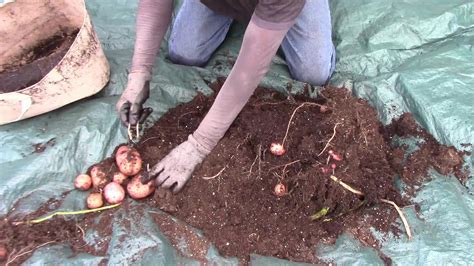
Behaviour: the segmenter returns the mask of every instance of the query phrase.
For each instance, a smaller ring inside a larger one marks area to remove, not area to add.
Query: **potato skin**
[[[142,184],[140,178],[141,174],[137,174],[139,175],[134,176],[131,180],[127,185],[127,191],[130,196],[134,199],[141,199],[145,198],[150,195],[155,191],[155,188],[153,184],[153,180],[149,182],[146,184]]]
[[[119,203],[123,201],[125,197],[125,191],[121,185],[114,182],[111,182],[104,187],[103,194],[106,200],[109,204],[115,204]]]
[[[87,206],[89,209],[93,209],[97,208],[102,207],[104,203],[103,200],[101,193],[96,192],[92,192],[87,198]]]
[[[133,176],[137,174],[141,171],[143,162],[140,155],[136,149],[125,146],[121,146],[117,151],[115,158],[118,167],[120,172],[128,176]]]
[[[130,149],[127,145],[121,145],[117,150],[115,154],[115,160],[117,165],[119,165],[121,161],[124,157],[123,155],[127,153]]]
[[[119,172],[114,173],[112,181],[118,184],[123,184],[127,179],[129,177],[124,174],[118,171]]]
[[[74,186],[75,188],[80,190],[85,191],[91,188],[92,184],[92,179],[89,175],[85,174],[81,174],[77,176],[74,181]]]
[[[98,189],[102,189],[107,183],[107,178],[106,174],[101,166],[97,165],[91,169],[90,174],[92,180],[92,184],[93,188]]]

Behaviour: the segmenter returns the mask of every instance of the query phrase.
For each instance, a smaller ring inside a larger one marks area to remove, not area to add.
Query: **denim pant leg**
[[[169,41],[169,58],[175,63],[187,65],[200,66],[206,64],[212,54],[224,40],[232,22],[231,18],[224,16],[218,14],[208,8],[198,0],[185,0],[180,8],[176,17],[172,25]]]
[[[335,49],[332,40],[332,32],[330,12],[328,0],[308,0],[297,19],[295,24],[288,32],[283,41],[281,46],[291,73],[295,79],[315,85],[322,85],[326,84],[333,72],[335,67]]]

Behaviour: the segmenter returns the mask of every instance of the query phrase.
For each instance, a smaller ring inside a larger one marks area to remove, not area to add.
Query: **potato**
[[[127,191],[130,196],[134,199],[141,199],[146,197],[152,194],[155,190],[155,188],[153,184],[153,180],[149,182],[146,184],[142,184],[140,178],[143,173],[140,174],[135,176],[131,179],[131,180],[127,185]]]
[[[104,187],[106,185],[107,181],[107,177],[105,172],[101,166],[97,165],[91,169],[90,174],[92,180],[92,184],[95,189],[100,189]]]
[[[6,247],[2,244],[0,244],[0,262],[6,260],[6,259],[8,256],[8,251]]]
[[[104,187],[103,194],[107,202],[111,204],[115,204],[119,203],[123,201],[125,197],[125,191],[121,185],[114,182],[111,182]]]
[[[116,183],[121,185],[122,184],[123,184],[128,177],[129,176],[127,176],[120,172],[115,172],[113,176],[113,177],[112,181]]]
[[[137,174],[141,171],[142,167],[142,160],[140,155],[136,149],[127,147],[127,146],[123,146],[118,149],[122,152],[120,153],[117,152],[116,157],[116,162],[120,172],[128,176],[132,176]],[[124,153],[125,148],[121,148],[126,147],[127,151],[125,152]]]
[[[115,154],[115,160],[117,165],[119,165],[121,161],[125,157],[126,153],[131,149],[126,145],[121,145],[117,150]]]
[[[91,209],[102,207],[104,203],[103,204],[103,199],[101,193],[95,192],[93,192],[88,196],[86,201],[87,203],[87,207]]]
[[[77,189],[82,190],[84,191],[89,189],[92,185],[92,180],[90,176],[86,174],[81,174],[77,176],[74,181],[74,187]]]

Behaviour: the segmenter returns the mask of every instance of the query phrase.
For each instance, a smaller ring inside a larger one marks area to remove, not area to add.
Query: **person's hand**
[[[189,135],[188,140],[175,147],[172,151],[153,167],[148,176],[147,175],[143,175],[142,183],[146,183],[153,179],[155,179],[154,183],[156,187],[172,188],[174,193],[179,192],[190,178],[196,166],[201,163],[210,152],[197,142],[193,136]]]
[[[116,109],[119,114],[120,119],[125,126],[131,125],[135,125],[138,123],[142,124],[150,114],[153,110],[150,108],[143,108],[143,105],[148,98],[150,90],[149,86],[150,80],[149,74],[143,73],[130,73],[128,77],[128,81],[127,86],[116,105]]]

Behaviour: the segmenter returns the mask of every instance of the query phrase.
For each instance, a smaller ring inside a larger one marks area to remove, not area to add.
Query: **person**
[[[281,45],[292,78],[315,85],[322,85],[326,83],[334,70],[335,62],[335,50],[332,41],[330,12],[328,0],[184,0],[172,24],[169,40],[168,56],[174,63],[186,65],[201,66],[205,64],[224,39],[234,19],[247,24],[239,54],[234,65],[210,109],[194,133],[188,136],[187,140],[176,147],[152,168],[146,181],[154,179],[156,187],[170,188],[175,192],[180,191],[191,176],[196,166],[200,164],[217,144],[240,112],[269,68],[272,59]],[[140,0],[136,20],[136,39],[131,69],[126,87],[116,106],[122,121],[125,125],[134,125],[140,121],[144,121],[152,110],[142,107],[149,96],[149,84],[151,79],[153,66],[162,40],[170,24],[173,7],[173,0]]]

